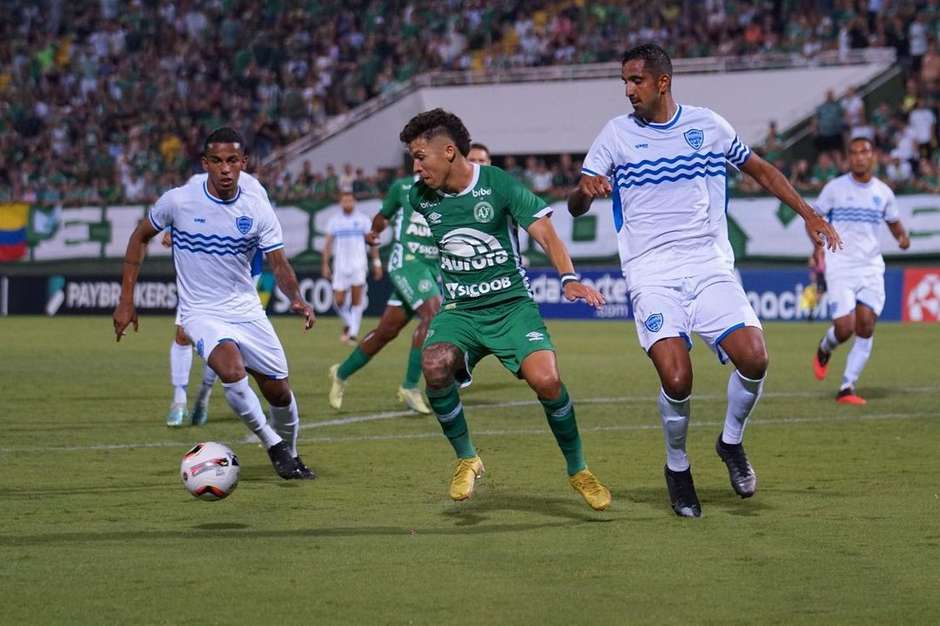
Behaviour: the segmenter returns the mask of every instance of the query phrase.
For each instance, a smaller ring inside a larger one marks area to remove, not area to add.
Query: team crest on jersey
[[[651,332],[658,332],[662,328],[663,324],[663,315],[660,313],[654,313],[647,317],[644,323],[645,327]]]
[[[481,201],[474,206],[474,216],[477,221],[481,223],[488,223],[494,218],[495,212],[493,207],[489,202]]]
[[[253,223],[253,219],[247,216],[241,216],[235,219],[235,224],[240,233],[245,234],[249,232],[251,228]]]
[[[683,136],[688,144],[695,150],[698,150],[702,147],[704,139],[704,132],[700,129],[693,129],[683,132]]]

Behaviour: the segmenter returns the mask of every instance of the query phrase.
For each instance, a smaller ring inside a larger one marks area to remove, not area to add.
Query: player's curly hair
[[[673,71],[671,60],[669,56],[663,48],[653,42],[639,45],[628,50],[623,54],[622,61],[622,65],[633,60],[640,60],[644,61],[644,69],[650,72],[655,77],[666,75],[672,77]]]
[[[470,134],[459,117],[440,108],[436,108],[414,116],[406,125],[400,133],[400,140],[407,145],[419,137],[429,140],[437,135],[445,135],[452,140],[460,153],[465,157],[469,154],[471,141]]]
[[[240,134],[234,128],[228,127],[221,127],[212,131],[206,138],[204,143],[203,154],[208,153],[210,144],[217,143],[229,143],[238,144],[243,153],[247,153],[247,148]]]

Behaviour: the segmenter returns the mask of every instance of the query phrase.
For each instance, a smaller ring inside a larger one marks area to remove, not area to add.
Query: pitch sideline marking
[[[0,448],[0,453],[52,451],[87,451],[118,450],[138,448],[159,448],[185,446],[186,443],[166,441],[124,444],[96,444],[85,446],[34,447],[20,447]],[[786,418],[771,420],[757,420],[751,425],[782,425],[798,423],[818,423],[828,421],[852,421],[909,419],[935,415],[931,413],[883,413],[857,416]],[[416,414],[411,411],[390,411],[307,423],[302,425],[300,429],[309,429],[391,419]],[[441,436],[440,432],[394,435],[367,435],[363,436],[298,438],[302,441],[315,442],[380,441],[429,438]],[[609,432],[640,431],[661,428],[659,424],[583,427],[580,432]],[[648,396],[624,396],[579,399],[578,404],[610,404],[628,402],[651,402]],[[498,403],[466,405],[475,411],[523,406],[531,406],[539,404],[537,400],[517,400]],[[518,429],[514,430],[484,430],[474,431],[474,435],[486,436],[544,434],[543,429]],[[822,397],[819,392],[770,392],[761,395],[765,397]],[[908,393],[932,393],[940,391],[938,387],[911,387],[896,390]],[[725,399],[723,394],[701,394],[693,397],[700,400],[714,400]],[[718,426],[724,422],[691,421],[690,427]],[[253,435],[249,435],[238,442],[244,444],[256,443],[258,439]]]

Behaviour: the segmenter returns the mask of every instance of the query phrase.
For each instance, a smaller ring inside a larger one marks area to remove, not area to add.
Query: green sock
[[[422,373],[421,356],[421,348],[412,347],[409,353],[408,363],[405,378],[402,386],[406,389],[411,389],[416,387],[420,379]]]
[[[337,376],[342,380],[345,380],[367,364],[370,360],[371,356],[365,354],[358,345],[354,350],[340,366],[337,372]]]
[[[564,456],[567,464],[567,470],[569,477],[586,468],[581,441],[576,422],[573,404],[564,385],[562,385],[560,396],[554,400],[539,399],[545,412],[549,425]]]
[[[427,389],[427,396],[432,409],[436,415],[444,433],[450,442],[459,458],[468,458],[476,456],[476,451],[470,438],[467,423],[464,416],[463,407],[459,397],[457,385],[452,383],[449,387],[442,389]]]

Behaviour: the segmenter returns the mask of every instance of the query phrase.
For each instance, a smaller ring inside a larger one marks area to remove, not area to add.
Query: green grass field
[[[815,381],[808,364],[824,325],[768,324],[771,373],[745,442],[761,483],[754,499],[736,498],[712,446],[722,423],[728,373],[698,339],[692,354],[696,369],[690,452],[704,515],[700,520],[678,519],[667,505],[654,371],[638,347],[632,323],[550,323],[564,377],[575,401],[589,464],[615,495],[610,511],[593,513],[567,485],[563,461],[532,393],[488,358],[464,396],[472,432],[489,471],[471,501],[455,504],[446,495],[453,454],[433,418],[406,415],[395,400],[408,342],[402,337],[350,382],[342,414],[327,406],[327,367],[345,356],[335,320],[324,320],[305,337],[298,319],[277,319],[302,414],[301,453],[321,477],[313,482],[281,482],[216,388],[208,426],[170,431],[162,424],[169,397],[167,353],[173,330],[171,318],[144,317],[139,332],[117,345],[107,318],[0,318],[0,389],[4,405],[0,464],[0,624],[368,624],[940,623],[940,520],[937,327],[884,324],[876,332],[875,351],[858,389],[869,405],[845,408],[832,402],[847,350],[836,353],[827,383]],[[196,501],[179,484],[181,453],[198,440],[220,440],[234,447],[242,462],[241,483],[230,499],[215,503]]]

